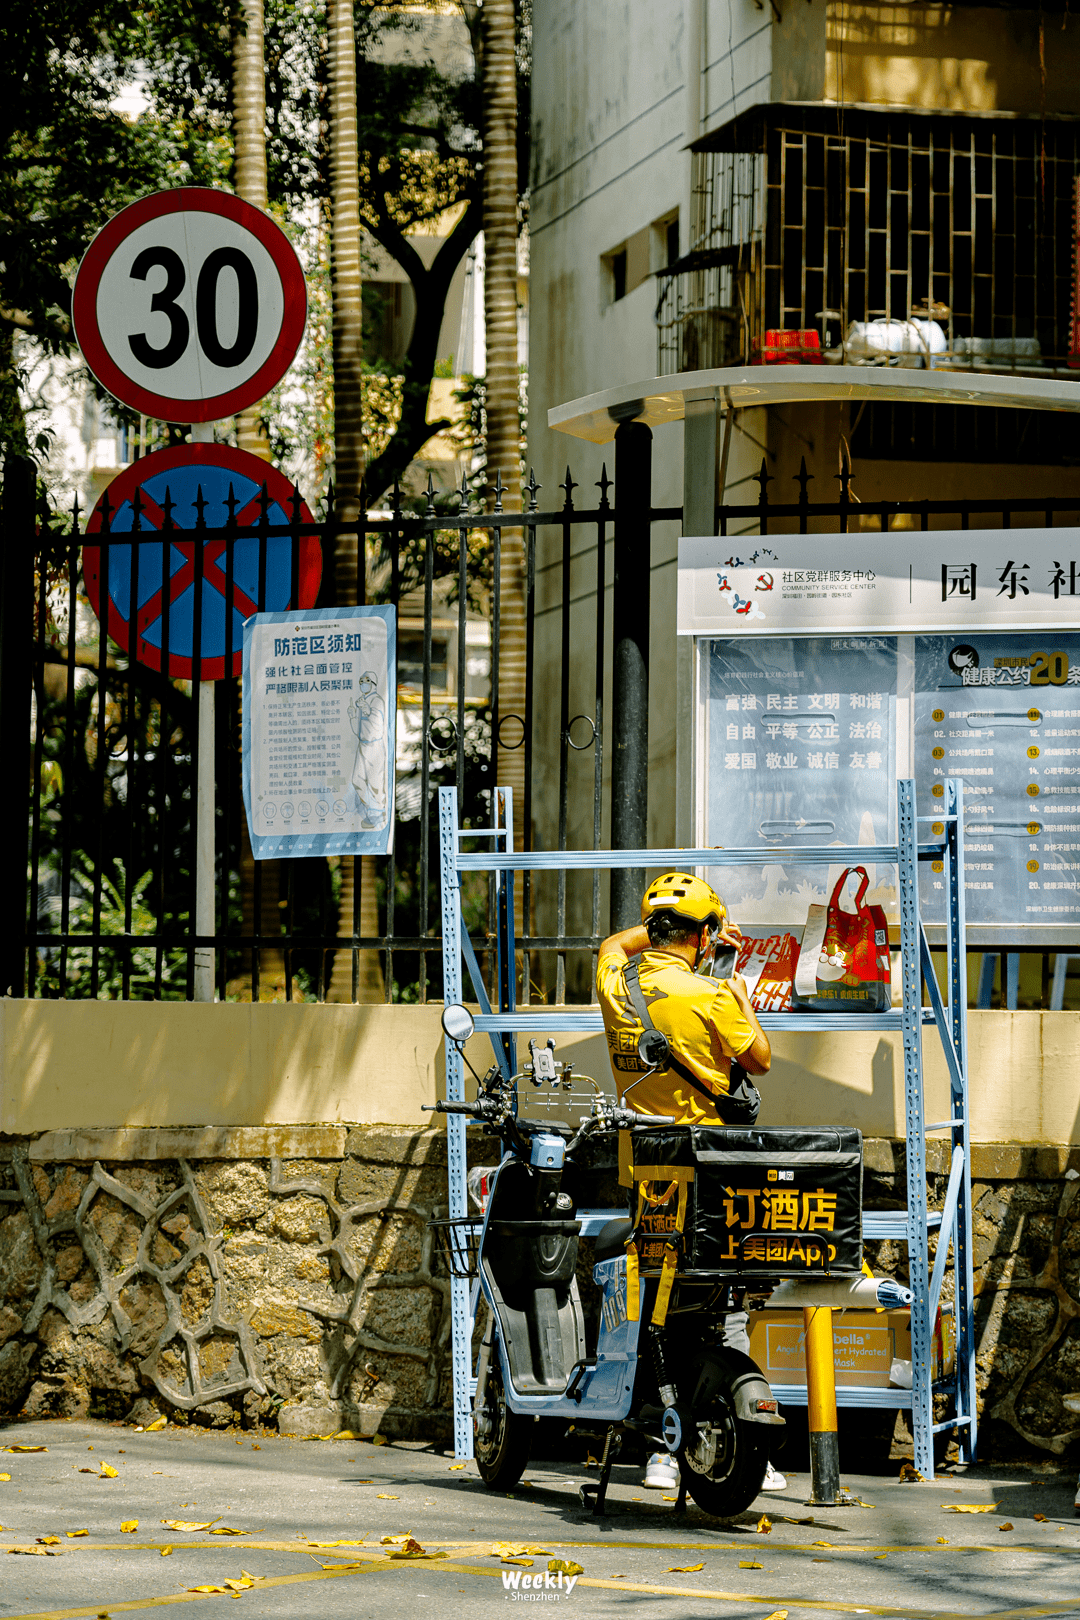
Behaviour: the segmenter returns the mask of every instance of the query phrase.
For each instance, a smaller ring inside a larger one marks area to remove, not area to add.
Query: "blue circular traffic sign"
[[[87,525],[87,534],[140,534],[139,543],[83,546],[83,571],[88,600],[114,642],[148,667],[191,680],[198,615],[202,680],[241,674],[243,621],[256,612],[312,607],[317,597],[323,564],[318,536],[281,532],[287,524],[314,525],[311,513],[283,474],[257,457],[225,445],[191,444],[151,453],[120,474],[101,496]],[[293,545],[298,548],[295,602]],[[232,527],[241,532],[236,539],[219,532]],[[201,571],[201,591],[197,616],[196,595]]]

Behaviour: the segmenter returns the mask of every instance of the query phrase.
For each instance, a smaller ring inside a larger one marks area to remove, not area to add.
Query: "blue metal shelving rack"
[[[444,987],[447,1002],[463,1000],[462,958],[481,1009],[475,1026],[490,1035],[499,1066],[515,1071],[515,1035],[603,1031],[599,1008],[518,1009],[515,1004],[514,875],[520,871],[667,867],[695,868],[792,863],[826,865],[881,863],[898,867],[903,991],[902,1006],[880,1014],[793,1012],[761,1015],[765,1030],[901,1030],[904,1041],[907,1210],[864,1214],[864,1238],[907,1241],[909,1254],[913,1389],[840,1387],[838,1405],[910,1410],[916,1467],[927,1480],[934,1476],[934,1434],[954,1429],[963,1461],[975,1460],[977,1441],[967,1065],[967,989],[963,859],[962,784],[945,780],[941,808],[933,817],[916,817],[915,782],[899,781],[896,845],[671,850],[518,852],[513,848],[513,809],[510,789],[497,789],[495,825],[487,829],[460,828],[456,789],[439,789]],[[477,1293],[465,1279],[451,1280],[452,1349],[456,1456],[472,1456],[470,1401],[475,1385],[469,1360]],[[463,872],[494,873],[497,923],[495,943],[499,1005],[492,1009],[471,941],[462,927],[460,883]],[[947,1001],[941,996],[919,910],[918,862],[941,861],[947,905]],[[923,1112],[922,1025],[936,1025],[951,1082],[949,1118],[927,1124]],[[953,1249],[956,1373],[934,1384],[931,1379],[931,1345],[950,1245]],[[926,1137],[946,1131],[951,1145],[950,1175],[942,1213],[927,1211]],[[467,1215],[465,1119],[448,1116],[449,1214]],[[447,1044],[446,1098],[464,1098],[464,1071],[460,1054]],[[805,1404],[805,1390],[798,1386],[773,1386],[782,1403]],[[949,1395],[953,1413],[940,1424],[933,1423],[933,1396]],[[584,1211],[583,1235],[600,1221]],[[936,1229],[937,1245],[932,1267],[928,1236]],[[489,847],[466,852],[461,846],[480,842]],[[920,822],[931,836],[919,839]],[[930,1005],[921,1005],[924,986]]]

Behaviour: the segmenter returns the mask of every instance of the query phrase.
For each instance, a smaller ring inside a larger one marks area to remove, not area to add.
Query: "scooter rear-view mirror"
[[[458,1004],[450,1004],[444,1007],[441,1019],[442,1027],[446,1035],[457,1045],[462,1045],[473,1035],[475,1028],[473,1017],[465,1006]]]

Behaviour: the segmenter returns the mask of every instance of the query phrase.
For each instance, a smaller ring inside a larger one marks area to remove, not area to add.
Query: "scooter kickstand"
[[[621,1449],[622,1441],[622,1434],[613,1428],[609,1428],[606,1435],[599,1478],[596,1485],[584,1484],[579,1487],[579,1498],[583,1507],[590,1508],[594,1516],[603,1516],[606,1511],[606,1493],[614,1460]]]
[[[678,1496],[673,1511],[675,1513],[685,1513],[687,1501],[687,1486],[685,1477],[680,1474],[679,1489]]]

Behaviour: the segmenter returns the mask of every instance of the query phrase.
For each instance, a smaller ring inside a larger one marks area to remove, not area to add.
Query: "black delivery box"
[[[862,1136],[856,1128],[804,1130],[681,1126],[634,1129],[631,1134],[634,1187],[630,1214],[636,1213],[639,1183],[646,1181],[649,1195],[637,1240],[643,1272],[656,1271],[662,1262],[666,1240],[676,1221],[678,1180],[690,1180],[679,1274],[758,1274],[772,1278],[859,1274],[862,1260]]]

